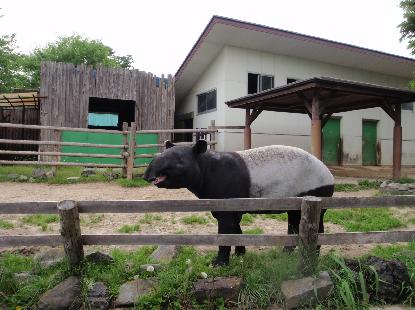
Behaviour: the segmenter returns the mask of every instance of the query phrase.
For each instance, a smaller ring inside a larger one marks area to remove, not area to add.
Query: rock
[[[241,288],[242,279],[238,277],[217,277],[219,278],[207,279],[201,279],[195,282],[192,292],[198,302],[201,303],[206,300],[222,297],[225,303],[227,303],[230,301],[237,301],[238,296]]]
[[[108,172],[109,171],[103,173],[103,175],[110,181],[120,178],[121,174],[117,172],[112,171]]]
[[[145,272],[149,272],[149,268],[153,267],[154,268],[153,272],[154,271],[160,270],[162,266],[160,265],[162,264],[145,264],[140,266],[140,271]]]
[[[91,262],[105,264],[110,264],[114,262],[113,258],[109,255],[98,251],[99,252],[94,252],[90,254],[85,257],[86,260]]]
[[[33,170],[32,176],[36,179],[40,179],[47,178],[47,171],[45,169],[41,168],[37,168]]]
[[[170,262],[177,256],[178,252],[178,247],[175,245],[160,245],[151,255],[150,257],[154,260],[163,263],[168,263]]]
[[[321,272],[318,278],[310,277],[306,277],[301,279],[284,281],[281,286],[281,290],[285,301],[286,308],[290,309],[302,306],[310,306],[318,301],[320,301],[327,297],[333,288],[333,284],[327,271],[323,271],[325,272]]]
[[[42,295],[39,300],[38,305],[39,310],[58,310],[75,309],[79,309],[78,303],[80,302],[81,286],[80,277],[71,276],[53,288],[49,290]]]
[[[47,268],[56,264],[60,262],[64,259],[65,256],[64,251],[62,248],[50,248],[48,249],[40,252],[35,255],[34,258],[39,262],[42,267]]]
[[[55,171],[54,170],[50,170],[46,172],[46,176],[47,178],[51,178],[55,177]]]
[[[79,177],[69,177],[65,179],[69,181],[74,181],[75,182],[79,180],[81,178]]]
[[[391,182],[390,180],[386,180],[382,182],[380,186],[380,189],[387,187]]]
[[[114,307],[133,306],[137,299],[142,296],[149,293],[154,289],[156,282],[154,279],[148,278],[150,279],[139,279],[131,281],[125,283],[120,287],[119,294],[114,303]]]
[[[410,278],[406,266],[401,262],[397,260],[386,260],[382,258],[372,256],[367,259],[367,264],[375,269],[379,280],[377,293],[376,291],[376,276],[369,270],[366,276],[366,280],[368,284],[368,291],[372,300],[381,301],[392,304],[405,300],[409,292],[407,289],[402,289],[411,285]]]
[[[408,188],[411,190],[415,190],[415,183],[409,183],[411,184],[407,184]]]
[[[81,176],[88,177],[88,176],[95,175],[96,174],[96,170],[93,168],[84,168],[82,172],[81,171]]]
[[[88,292],[87,296],[89,307],[89,309],[94,310],[104,310],[109,309],[109,302],[108,289],[106,285],[102,282],[96,282]]]
[[[13,275],[16,281],[20,284],[24,283],[29,281],[32,276],[29,272],[23,272],[19,273],[14,273],[14,275]]]

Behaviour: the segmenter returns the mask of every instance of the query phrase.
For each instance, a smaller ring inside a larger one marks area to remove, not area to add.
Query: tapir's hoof
[[[217,257],[216,258],[212,260],[212,265],[215,267],[225,266],[229,264],[229,257],[228,259]]]

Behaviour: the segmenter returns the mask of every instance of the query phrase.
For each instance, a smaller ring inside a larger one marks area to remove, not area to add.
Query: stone
[[[96,263],[105,264],[110,264],[114,262],[113,258],[109,255],[98,251],[99,252],[94,252],[90,254],[85,257],[85,260],[88,261]]]
[[[47,268],[52,266],[55,265],[63,260],[65,256],[63,248],[49,248],[49,249],[38,252],[34,257],[36,261],[38,261],[42,267]]]
[[[415,183],[409,183],[411,184],[407,184],[408,188],[411,190],[415,190]]]
[[[163,263],[168,263],[170,262],[177,256],[178,252],[178,247],[175,245],[160,245],[151,255],[150,257],[155,261]]]
[[[149,293],[154,290],[156,283],[155,279],[148,278],[150,279],[138,279],[131,281],[122,284],[119,290],[119,294],[116,299],[114,303],[114,307],[118,307],[133,306],[137,299],[144,295]]]
[[[238,277],[220,277],[216,278],[206,279],[201,279],[195,282],[192,292],[198,302],[201,303],[206,300],[222,297],[225,303],[232,301],[237,301],[241,287],[242,283],[242,279]]]
[[[112,171],[108,172],[109,171],[103,173],[103,175],[110,181],[120,178],[121,174],[117,172]]]
[[[386,180],[382,182],[380,186],[380,189],[387,187],[391,182],[390,180]]]
[[[380,301],[392,304],[404,301],[409,293],[408,289],[401,289],[403,288],[411,286],[410,278],[406,265],[397,260],[386,260],[379,257],[372,256],[367,259],[367,265],[371,266],[376,272],[377,276],[369,270],[365,276],[368,284],[368,292],[372,300]],[[378,287],[378,291],[375,290],[376,286],[376,276],[379,280]]]
[[[110,297],[109,299],[108,289],[106,285],[102,282],[96,282],[88,291],[87,298],[89,306],[89,309],[94,310],[104,310],[109,309],[110,304],[109,303]]]
[[[46,176],[47,178],[51,178],[55,177],[55,171],[54,170],[50,170],[46,172]]]
[[[93,168],[84,168],[81,173],[81,176],[87,177],[93,175],[97,174],[96,173],[96,170]]]
[[[31,279],[32,275],[28,272],[23,272],[19,273],[14,273],[14,278],[19,284],[27,282]]]
[[[40,179],[47,178],[47,171],[45,169],[41,168],[37,168],[33,170],[32,176],[36,179]]]
[[[38,306],[37,304],[39,310],[59,310],[74,309],[78,309],[81,295],[81,282],[79,277],[71,276],[53,288],[45,292],[39,299]]]
[[[140,266],[140,271],[145,272],[149,272],[148,269],[149,267],[153,267],[154,269],[154,271],[156,271],[160,270],[162,266],[160,265],[162,264],[144,264]]]
[[[81,178],[79,177],[69,177],[65,179],[69,181],[74,181],[75,182],[79,180]]]
[[[285,301],[286,308],[290,309],[302,306],[310,306],[316,303],[325,299],[330,293],[333,288],[333,284],[327,271],[323,271],[325,272],[321,272],[318,278],[310,277],[300,278],[302,279],[284,281],[281,286],[281,290]]]

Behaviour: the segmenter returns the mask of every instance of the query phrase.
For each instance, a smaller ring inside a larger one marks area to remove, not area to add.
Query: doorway
[[[377,163],[376,149],[377,137],[377,122],[379,121],[373,120],[363,120],[362,123],[362,164],[364,165],[375,166]]]
[[[323,128],[322,133],[323,137],[322,138],[323,150],[322,154],[324,163],[330,165],[337,165],[341,163],[339,162],[340,156],[340,118],[330,118],[327,122]]]

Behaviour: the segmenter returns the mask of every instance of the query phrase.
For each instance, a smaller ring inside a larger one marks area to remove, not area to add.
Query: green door
[[[376,165],[376,151],[377,131],[377,121],[367,121],[363,120],[362,125],[362,165]]]
[[[323,162],[329,165],[335,165],[339,164],[339,156],[340,134],[340,118],[330,118],[323,128],[322,133],[323,131]]]

